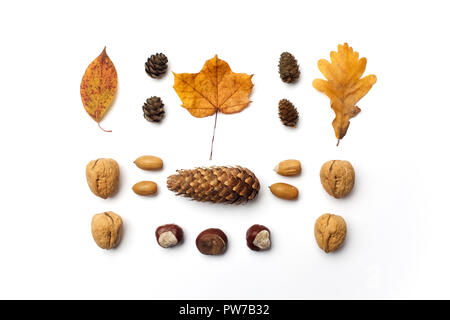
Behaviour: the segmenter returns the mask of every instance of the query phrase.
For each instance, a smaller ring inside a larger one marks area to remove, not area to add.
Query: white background
[[[449,298],[449,211],[448,106],[449,75],[448,9],[445,1],[188,1],[73,1],[25,1],[3,2],[0,6],[1,49],[0,54],[1,147],[0,250],[0,298],[148,298],[152,299],[243,298]],[[197,73],[214,54],[227,61],[235,72],[254,74],[253,102],[243,112],[232,115],[219,114],[213,162],[208,161],[214,117],[195,119],[184,109],[173,88],[173,76],[170,72],[161,80],[150,79],[144,71],[144,61],[155,52],[163,52],[169,57],[169,71]],[[345,41],[368,60],[366,74],[376,74],[379,80],[358,105],[363,111],[351,121],[350,129],[338,148],[331,123],[334,116],[327,97],[315,90],[310,83],[321,76],[316,62]],[[241,165],[252,169],[262,182],[258,200],[240,207],[198,203],[175,197],[165,186],[166,177],[177,169],[211,165]],[[118,97],[101,124],[113,133],[103,133],[83,109],[78,88],[85,70],[105,45],[119,75]],[[114,198],[104,200],[91,194],[85,179],[85,167],[89,160],[110,156],[118,161],[121,171],[120,190]],[[350,160],[356,170],[356,185],[350,197],[336,201],[321,188],[319,176],[320,165],[331,159]],[[327,255],[316,246],[312,230],[317,217],[326,212],[342,215],[348,223],[348,236],[343,249]],[[118,249],[105,252],[96,246],[89,231],[93,214],[110,210],[122,215],[126,232]],[[229,249],[223,257],[201,256],[195,246],[195,235],[207,227],[221,227],[229,236]],[[264,224],[272,230],[273,248],[267,253],[250,252],[245,243],[245,230],[254,223]],[[158,225],[175,222],[185,229],[185,244],[169,251],[158,247],[153,233]],[[278,77],[278,57],[284,50],[293,53],[301,66],[301,80],[295,85],[284,84]],[[160,125],[147,122],[142,115],[142,103],[153,94],[162,97],[166,107],[166,117]],[[301,120],[297,129],[284,128],[277,116],[278,100],[288,97],[298,108]],[[274,182],[288,182],[300,188],[300,199],[291,203],[274,197],[267,188]],[[304,172],[297,178],[281,178],[272,169],[279,161],[289,158],[300,159]],[[158,155],[165,161],[162,172],[144,172],[132,164],[136,157],[146,154]],[[151,199],[133,194],[131,186],[141,180],[153,180],[159,184],[159,194]]]

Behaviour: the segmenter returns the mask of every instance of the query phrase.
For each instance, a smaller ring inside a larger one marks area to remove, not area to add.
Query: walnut
[[[119,180],[119,166],[115,160],[111,159],[100,158],[89,162],[86,168],[86,175],[87,181],[91,191],[96,195],[104,199],[105,199],[112,195],[116,190],[118,186]]]
[[[123,225],[121,217],[113,212],[109,211],[94,215],[92,219],[91,227],[92,235],[96,243],[100,248],[109,250],[117,246],[120,242],[122,235]]]
[[[345,220],[341,217],[337,215],[329,214],[324,214],[316,220],[314,231],[316,241],[319,247],[327,253],[337,250],[341,245],[344,241],[346,236],[346,225]]]
[[[324,163],[320,171],[320,176],[321,182],[326,192],[336,198],[341,198],[349,194],[354,186],[355,174],[354,170],[352,166],[348,161],[335,160],[331,160],[325,163]]]

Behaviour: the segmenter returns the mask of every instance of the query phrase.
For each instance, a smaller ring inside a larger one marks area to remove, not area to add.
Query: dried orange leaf
[[[100,128],[105,131],[99,124],[104,115],[109,108],[113,101],[117,90],[117,73],[114,65],[106,53],[106,47],[102,52],[87,68],[83,77],[80,87],[81,96],[84,107],[87,113],[98,123]]]
[[[325,94],[330,98],[331,106],[334,111],[336,116],[332,123],[338,141],[344,137],[350,124],[350,119],[358,114],[362,110],[355,105],[371,88],[377,81],[376,75],[369,75],[361,79],[366,67],[367,60],[364,58],[359,59],[359,54],[346,44],[338,46],[338,52],[333,51],[330,53],[331,63],[323,59],[318,62],[319,69],[328,81],[316,78],[313,82],[313,87],[317,90]]]
[[[216,56],[205,63],[200,73],[174,73],[174,88],[183,103],[183,107],[187,109],[192,115],[199,118],[213,115],[218,111],[227,114],[237,113],[243,110],[250,103],[249,96],[253,87],[252,76],[244,73],[234,73],[226,62],[220,59]]]
[[[213,136],[211,146],[210,161],[212,158],[212,153],[214,140],[214,136],[217,120],[217,115],[219,111],[225,114],[229,114],[238,113],[248,106],[250,102],[249,97],[253,87],[252,79],[253,75],[249,75],[244,73],[234,73],[226,62],[216,57],[206,61],[202,69],[199,73],[174,73],[174,88],[178,95],[182,101],[182,106],[188,110],[192,115],[199,118],[216,115]]]

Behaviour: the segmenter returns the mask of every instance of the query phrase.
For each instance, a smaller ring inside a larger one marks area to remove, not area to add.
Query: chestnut
[[[174,224],[167,224],[161,226],[157,228],[155,233],[157,241],[160,246],[164,248],[167,248],[175,246],[181,242],[183,238],[183,230],[178,225]]]
[[[248,229],[246,234],[247,246],[252,250],[256,251],[265,250],[269,249],[271,245],[270,232],[268,228],[262,225],[255,224]]]
[[[226,249],[228,241],[227,237],[223,231],[219,229],[211,228],[205,230],[199,234],[196,240],[196,245],[198,249],[202,254],[209,255],[219,255],[224,253]]]

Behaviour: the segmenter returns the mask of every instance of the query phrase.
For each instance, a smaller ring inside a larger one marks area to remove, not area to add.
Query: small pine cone
[[[191,170],[177,170],[177,174],[169,176],[167,180],[167,185],[168,189],[180,195],[192,198],[194,200],[203,202],[208,201],[215,203],[230,203],[239,204],[254,199],[257,195],[260,188],[259,182],[254,173],[247,169],[239,166],[235,167],[219,166],[220,167],[198,168]]]
[[[299,66],[294,56],[288,52],[283,52],[280,57],[279,64],[279,71],[280,77],[284,83],[291,83],[297,81],[300,75]]]
[[[165,74],[167,70],[167,65],[168,61],[167,57],[163,54],[162,53],[158,53],[153,55],[149,58],[145,64],[145,70],[148,75],[153,78],[158,78]]]
[[[299,119],[299,115],[297,110],[293,104],[288,100],[287,99],[283,99],[279,101],[279,117],[283,124],[290,127],[296,127],[297,124]]]
[[[154,96],[148,99],[147,99],[142,108],[143,108],[144,116],[145,119],[151,122],[160,122],[164,116],[165,115],[164,106],[163,102],[162,102],[161,98]]]

